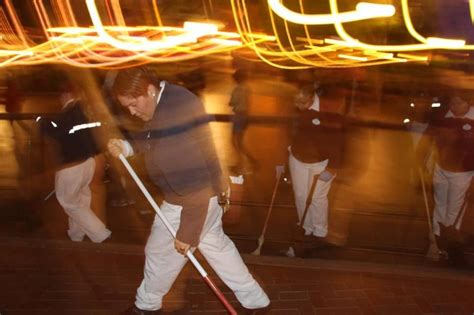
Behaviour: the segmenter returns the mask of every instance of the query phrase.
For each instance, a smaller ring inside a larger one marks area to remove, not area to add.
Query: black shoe
[[[457,247],[452,247],[448,248],[447,252],[448,256],[448,264],[453,267],[463,269],[468,267],[469,265],[467,260],[462,246],[455,246]]]
[[[330,245],[327,240],[326,237],[321,237],[313,235],[312,236],[312,240],[311,238],[310,244],[312,247],[313,248],[321,248],[326,247]]]
[[[108,244],[115,243],[115,239],[111,234],[108,238],[101,242],[103,244]]]
[[[140,309],[134,305],[120,314],[123,315],[156,315],[163,314],[161,310],[149,311]]]
[[[249,309],[242,307],[242,311],[238,313],[240,314],[243,315],[263,315],[269,313],[271,310],[271,304],[267,306],[262,308],[254,309]]]

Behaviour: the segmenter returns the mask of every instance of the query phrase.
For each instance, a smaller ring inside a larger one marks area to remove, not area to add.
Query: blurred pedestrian
[[[248,80],[248,73],[243,69],[239,69],[234,72],[233,77],[236,84],[231,94],[231,97],[229,101],[229,106],[231,106],[234,113],[232,120],[232,143],[235,149],[237,162],[232,171],[234,175],[247,174],[252,173],[256,165],[256,160],[250,153],[243,143],[245,132],[248,126],[248,117],[250,92],[250,88],[247,82]]]
[[[32,166],[31,160],[32,142],[33,134],[31,125],[30,125],[19,117],[11,117],[10,122],[11,128],[13,133],[15,158],[18,166],[18,170],[17,177],[24,199],[30,199],[31,188]],[[9,74],[6,80],[5,103],[5,109],[8,114],[21,114],[24,99],[18,85],[17,79],[13,74]]]
[[[159,217],[155,218],[145,251],[146,257],[144,279],[138,289],[134,306],[129,310],[129,314],[144,314],[161,309],[163,296],[169,291],[173,283],[187,261],[185,253],[197,247],[222,280],[233,290],[240,303],[247,309],[258,309],[267,307],[270,303],[268,297],[249,272],[232,241],[224,234],[221,220],[223,212],[218,202],[218,196],[227,189],[228,183],[224,178],[215,149],[206,112],[199,98],[183,87],[158,80],[153,72],[145,68],[131,68],[120,72],[115,81],[114,90],[120,104],[134,116],[144,121],[143,133],[137,136],[133,148],[129,141],[118,139],[109,140],[109,150],[114,157],[122,154],[126,157],[138,152],[142,152],[149,177],[160,189],[165,197],[160,209],[177,232],[176,239],[172,237]]]
[[[431,150],[431,144],[434,144],[437,158],[433,174],[433,188],[435,204],[433,218],[433,230],[435,235],[439,237],[441,232],[440,224],[446,227],[453,226],[459,231],[464,216],[463,205],[474,174],[474,107],[469,104],[470,96],[462,91],[451,91],[448,101],[449,110],[435,118],[430,123],[421,140],[417,150],[417,154],[420,167],[424,167],[427,156]]]
[[[197,68],[188,70],[177,75],[177,78],[182,86],[186,87],[190,91],[199,97],[206,86],[206,79],[204,73],[205,73],[203,67],[199,66]]]
[[[290,148],[289,165],[299,221],[302,220],[308,198],[311,199],[304,222],[300,222],[306,236],[313,235],[320,241],[328,235],[328,194],[332,183],[341,165],[343,145],[343,117],[341,113],[345,98],[343,93],[332,84],[311,83],[302,85],[295,96],[294,105],[297,111]],[[317,176],[317,181],[312,196],[308,196],[315,176]]]
[[[64,82],[61,87],[60,101],[62,108],[58,115],[51,119],[39,118],[42,130],[47,137],[52,140],[56,148],[57,168],[55,175],[55,190],[57,199],[67,215],[69,223],[68,236],[73,241],[82,241],[86,235],[93,242],[99,243],[111,237],[111,232],[99,218],[104,217],[105,209],[105,187],[103,182],[104,160],[98,149],[90,128],[98,126],[88,121],[84,113],[78,89],[68,82]],[[94,203],[99,209],[92,209],[92,200],[98,200]],[[92,194],[100,194],[96,196]]]
[[[41,218],[38,213],[38,208],[37,198],[39,197],[42,186],[41,150],[39,145],[37,128],[32,120],[27,120],[22,117],[23,107],[25,100],[20,84],[19,78],[12,72],[7,74],[5,84],[6,88],[5,93],[5,109],[9,116],[13,139],[12,145],[17,167],[16,168],[17,189],[19,197],[14,203],[18,203],[15,207],[17,212],[25,223],[28,230],[32,230],[39,227],[42,223]]]

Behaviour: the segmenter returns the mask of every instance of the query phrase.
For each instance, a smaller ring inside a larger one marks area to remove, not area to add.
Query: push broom
[[[271,213],[273,208],[274,202],[281,178],[284,170],[284,166],[276,166],[276,182],[273,191],[272,197],[264,224],[261,235],[258,239],[258,247],[250,254],[255,255],[260,255],[262,246],[265,240],[264,237],[268,224]]]
[[[430,244],[427,252],[426,257],[434,261],[438,261],[440,258],[440,251],[438,246],[436,240],[435,236],[433,232],[433,228],[431,218],[426,189],[424,178],[421,168],[418,168],[418,172],[420,177],[424,199],[424,202],[428,221],[429,229],[429,240]]]
[[[157,214],[173,237],[174,239],[176,236],[176,231],[170,224],[142,182],[134,170],[124,156],[120,153],[119,158],[138,186],[147,199],[151,206],[153,207]],[[186,255],[200,274],[203,279],[227,310],[229,314],[237,315],[237,312],[227,300],[223,294],[219,289],[212,281],[209,277],[207,273],[189,249],[186,254]]]

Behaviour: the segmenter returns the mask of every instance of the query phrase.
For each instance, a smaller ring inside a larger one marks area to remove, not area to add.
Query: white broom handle
[[[176,238],[176,232],[161,211],[159,207],[142,182],[126,158],[120,153],[119,158],[134,180],[138,186],[158,215],[170,233],[172,234],[173,238]],[[208,277],[206,272],[189,249],[186,254],[186,255],[201,275],[203,277]]]
[[[432,218],[431,220],[430,209],[428,203],[427,193],[425,184],[423,172],[421,168],[419,166],[418,168],[418,172],[420,179],[422,187],[423,194],[425,206],[426,214],[427,214],[429,227],[430,233],[431,234],[433,233]]]

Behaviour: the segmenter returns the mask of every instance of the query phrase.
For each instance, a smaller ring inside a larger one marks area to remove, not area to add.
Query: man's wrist
[[[122,141],[123,149],[123,154],[125,157],[129,157],[133,155],[134,153],[133,147],[132,146],[129,142],[125,140],[120,140]]]
[[[224,205],[228,205],[230,203],[230,199],[228,193],[225,191],[218,195],[218,201],[219,205],[224,206]]]

